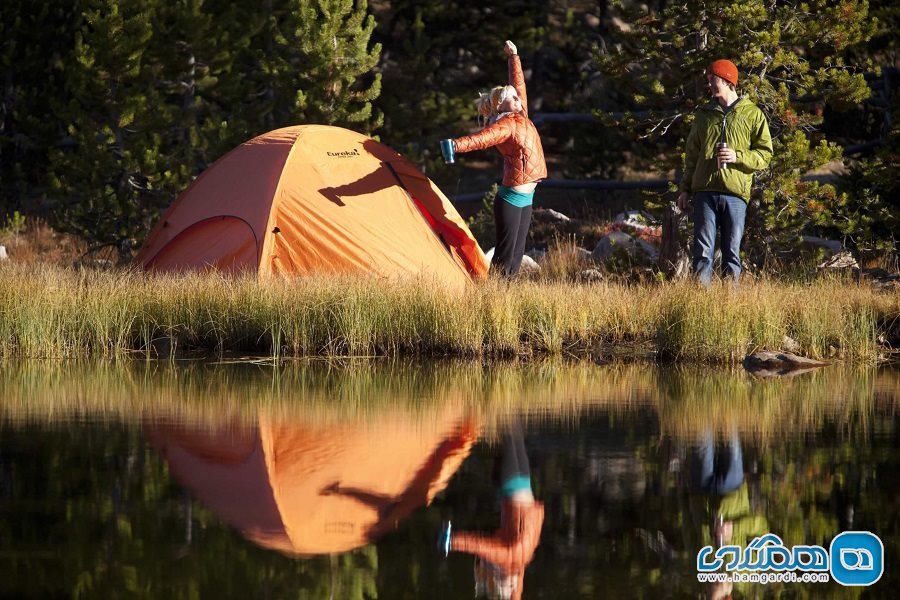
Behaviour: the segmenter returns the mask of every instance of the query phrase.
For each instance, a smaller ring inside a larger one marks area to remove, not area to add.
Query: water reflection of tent
[[[216,162],[179,196],[151,232],[135,261],[148,270],[173,271],[212,268],[227,272],[248,271],[262,275],[298,275],[313,273],[367,273],[384,276],[424,273],[455,284],[486,275],[489,266],[476,241],[451,203],[430,179],[397,152],[361,134],[332,126],[306,125],[275,130],[244,143]]]
[[[294,421],[281,421],[261,417],[256,427],[238,426],[213,431],[156,425],[146,428],[148,438],[166,459],[175,478],[218,516],[256,544],[294,555],[306,555],[343,552],[366,544],[394,528],[417,507],[430,503],[466,458],[476,438],[475,428],[463,419],[451,416],[427,422],[398,417],[378,418],[373,424],[316,426]]]

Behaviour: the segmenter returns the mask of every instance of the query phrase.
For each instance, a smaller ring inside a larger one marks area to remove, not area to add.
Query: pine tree
[[[374,72],[381,50],[380,44],[369,44],[375,25],[374,17],[367,14],[366,2],[358,0],[268,0],[262,9],[265,21],[247,54],[245,71],[256,87],[253,96],[259,120],[259,132],[294,124],[317,123],[342,125],[370,132],[381,124],[382,117],[373,110],[373,102],[381,91],[381,75]]]
[[[864,131],[866,140],[876,140],[873,149],[847,161],[849,170],[838,186],[845,199],[833,216],[828,231],[831,236],[838,237],[858,253],[863,262],[880,260],[896,268],[900,254],[900,96],[896,93],[900,86],[900,71],[895,67],[900,61],[900,41],[896,35],[900,22],[900,6],[888,0],[873,0],[870,4],[878,23],[878,32],[866,45],[853,48],[851,58],[854,62],[864,64],[872,62],[882,67],[870,74],[875,96],[864,111],[858,111],[857,117],[842,125],[845,130],[856,133]],[[863,148],[872,146],[871,142]]]
[[[5,0],[0,6],[0,110],[0,219],[16,210],[35,210],[43,195],[42,182],[46,167],[48,149],[64,142],[64,129],[58,126],[51,102],[63,94],[63,58],[69,51],[77,24],[77,14],[72,6],[47,0]]]
[[[900,252],[900,120],[900,99],[895,99],[889,108],[892,114],[892,125],[883,143],[872,156],[851,163],[849,171],[840,182],[841,202],[826,225],[826,229],[856,251],[864,261],[885,259],[896,268]]]
[[[49,150],[49,191],[55,223],[98,244],[117,246],[127,257],[154,223],[160,212],[204,168],[235,145],[272,128],[297,123],[333,123],[370,129],[378,126],[381,117],[372,113],[372,102],[379,93],[380,79],[373,71],[381,49],[368,43],[375,23],[362,2],[339,0],[269,2],[261,8],[227,0],[88,0],[79,16],[71,49],[64,57],[64,87],[51,106],[65,132],[67,143]]]
[[[152,25],[156,9],[154,0],[94,0],[85,7],[82,26],[76,33],[73,52],[66,66],[66,96],[57,103],[56,111],[65,126],[72,145],[51,150],[49,172],[50,189],[54,202],[53,212],[56,225],[101,245],[114,245],[126,256],[133,250],[139,237],[150,228],[160,209],[186,181],[165,171],[165,161],[162,155],[165,125],[172,121],[172,108],[164,102],[159,84],[162,75],[160,65],[147,51],[153,32]]]
[[[827,221],[842,198],[831,185],[802,180],[803,174],[841,158],[842,146],[825,139],[821,131],[825,106],[838,111],[854,107],[870,95],[863,73],[872,65],[847,65],[844,56],[848,49],[869,39],[877,27],[864,0],[844,0],[837,3],[818,0],[800,4],[767,0],[748,0],[738,3],[716,0],[687,3],[666,3],[660,11],[645,7],[629,10],[617,7],[621,28],[596,56],[598,68],[609,80],[607,102],[627,106],[629,114],[613,123],[630,133],[635,164],[673,173],[680,166],[683,141],[689,129],[693,110],[706,100],[704,68],[716,58],[731,58],[740,71],[739,92],[745,93],[766,113],[775,143],[775,155],[769,168],[756,176],[757,185],[748,215],[748,241],[759,253],[762,262],[772,249],[790,247],[804,231]]]
[[[156,14],[151,51],[164,67],[160,84],[164,101],[172,107],[172,120],[165,129],[167,170],[179,173],[179,179],[195,177],[211,163],[232,148],[255,134],[244,115],[243,102],[249,95],[250,86],[236,63],[237,57],[250,46],[252,37],[262,26],[262,15],[242,10],[241,3],[226,2],[218,3],[213,0],[174,0],[160,4]]]

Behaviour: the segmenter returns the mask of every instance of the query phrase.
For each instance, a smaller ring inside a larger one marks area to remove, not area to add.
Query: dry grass
[[[6,225],[0,223],[0,245],[5,246],[10,260],[16,263],[33,266],[44,265],[67,267],[80,260],[88,255],[88,244],[76,236],[60,233],[51,228],[44,220],[25,217],[18,228],[13,218],[7,217]],[[98,259],[102,261],[115,261],[117,258],[109,248],[92,254],[91,259]]]
[[[900,324],[900,295],[877,292],[865,286],[838,282],[791,284],[752,281],[736,289],[726,285],[705,289],[689,283],[626,285],[605,282],[593,284],[488,281],[461,292],[445,289],[431,281],[389,282],[363,278],[315,278],[261,282],[251,278],[229,278],[214,273],[156,276],[127,271],[105,272],[5,264],[0,271],[0,357],[74,358],[79,357],[170,356],[193,350],[220,355],[235,351],[273,356],[422,356],[499,357],[549,355],[603,356],[615,347],[640,348],[682,362],[735,362],[758,348],[778,349],[785,334],[798,341],[807,357],[875,361],[882,350],[877,337]]]

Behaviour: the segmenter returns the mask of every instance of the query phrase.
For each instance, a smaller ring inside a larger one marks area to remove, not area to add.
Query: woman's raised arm
[[[508,57],[508,83],[515,88],[517,94],[522,104],[522,112],[527,118],[528,114],[528,109],[526,87],[520,59],[517,53],[517,49],[515,45],[512,41],[507,40],[504,47],[504,51]]]

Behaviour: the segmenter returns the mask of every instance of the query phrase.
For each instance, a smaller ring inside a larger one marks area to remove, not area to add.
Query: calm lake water
[[[697,580],[697,550],[709,543],[744,545],[763,532],[779,535],[785,546],[828,545],[842,531],[870,531],[884,542],[884,574],[872,587],[845,587],[837,583],[735,583],[732,598],[896,597],[900,584],[900,369],[833,367],[787,379],[762,380],[738,370],[554,363],[485,365],[480,363],[418,364],[359,361],[272,364],[239,359],[228,362],[131,363],[7,362],[0,373],[0,593],[1,597],[302,598],[472,598],[477,587],[517,586],[525,598],[702,598],[724,590]],[[466,551],[440,552],[436,540],[448,520],[455,545],[467,539]]]

